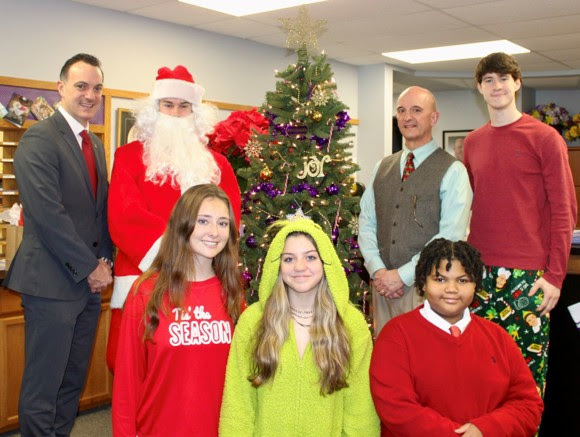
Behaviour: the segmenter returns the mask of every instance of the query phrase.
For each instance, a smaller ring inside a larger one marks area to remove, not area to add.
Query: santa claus
[[[140,274],[149,268],[158,250],[161,237],[165,229],[173,207],[183,192],[194,185],[212,183],[219,185],[227,194],[233,207],[236,220],[239,226],[241,201],[240,192],[233,169],[225,157],[208,149],[206,135],[212,131],[216,120],[214,108],[201,102],[205,89],[194,82],[192,75],[181,65],[172,70],[166,67],[160,68],[150,97],[143,102],[143,107],[137,112],[135,125],[137,140],[118,148],[115,155],[109,191],[108,216],[109,230],[114,243],[118,249],[114,269],[115,273],[113,295],[111,301],[112,314],[107,353],[107,364],[113,371],[117,352],[117,344],[123,305],[131,286]]]

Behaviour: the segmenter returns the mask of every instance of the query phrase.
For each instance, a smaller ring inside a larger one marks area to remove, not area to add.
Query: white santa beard
[[[145,144],[143,160],[146,167],[146,179],[162,185],[169,179],[173,186],[178,184],[183,192],[189,187],[206,183],[218,184],[221,178],[220,171],[211,153],[206,146],[207,141],[204,135],[203,141],[196,132],[194,126],[196,115],[192,114],[185,117],[174,117],[159,112],[153,135]]]

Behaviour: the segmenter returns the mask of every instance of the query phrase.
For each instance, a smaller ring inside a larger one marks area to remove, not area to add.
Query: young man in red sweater
[[[534,376],[540,396],[544,393],[549,335],[549,313],[558,302],[561,286],[565,276],[577,211],[574,185],[568,161],[567,146],[561,135],[553,128],[519,111],[516,106],[516,95],[522,85],[521,69],[513,57],[503,53],[493,53],[482,59],[476,68],[475,74],[478,89],[487,104],[490,122],[469,134],[464,141],[464,162],[468,171],[474,195],[468,241],[480,251],[485,265],[483,288],[477,295],[472,305],[472,311],[480,314],[504,327],[516,341]],[[533,330],[526,322],[531,311],[540,319]]]
[[[476,315],[471,315],[468,308],[476,292],[481,290],[483,263],[477,251],[466,242],[435,239],[422,250],[415,272],[416,287],[426,298],[424,305],[387,323],[379,335],[372,356],[370,371],[371,393],[382,424],[382,436],[493,437],[530,437],[536,433],[543,407],[530,371],[511,337],[500,327]]]

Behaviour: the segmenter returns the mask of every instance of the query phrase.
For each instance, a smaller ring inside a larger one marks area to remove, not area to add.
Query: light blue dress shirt
[[[440,187],[441,213],[439,230],[430,241],[439,238],[445,238],[453,241],[464,240],[466,237],[473,194],[466,168],[460,161],[456,161],[449,167],[442,180]],[[363,194],[360,204],[361,212],[359,218],[359,233],[358,242],[365,261],[365,266],[373,279],[376,271],[386,267],[380,256],[377,239],[377,225],[374,190],[373,185],[380,162],[374,168],[371,181]],[[405,285],[410,286],[414,283],[415,268],[419,258],[420,252],[413,256],[411,260],[397,269],[400,276]],[[433,138],[430,142],[412,151],[414,155],[414,164],[416,169],[439,147]],[[411,151],[404,145],[400,163],[400,170],[402,175],[407,156]]]

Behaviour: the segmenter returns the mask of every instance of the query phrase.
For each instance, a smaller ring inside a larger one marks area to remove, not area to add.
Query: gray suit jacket
[[[35,296],[66,300],[75,300],[90,292],[86,278],[98,265],[98,258],[105,257],[112,259],[112,245],[107,226],[107,203],[108,183],[104,147],[97,137],[91,133],[98,175],[97,199],[94,198],[84,157],[73,132],[62,114],[58,110],[53,116],[36,124],[27,130],[19,143],[14,159],[15,174],[24,211],[24,233],[22,242],[12,262],[3,285],[18,292]]]

